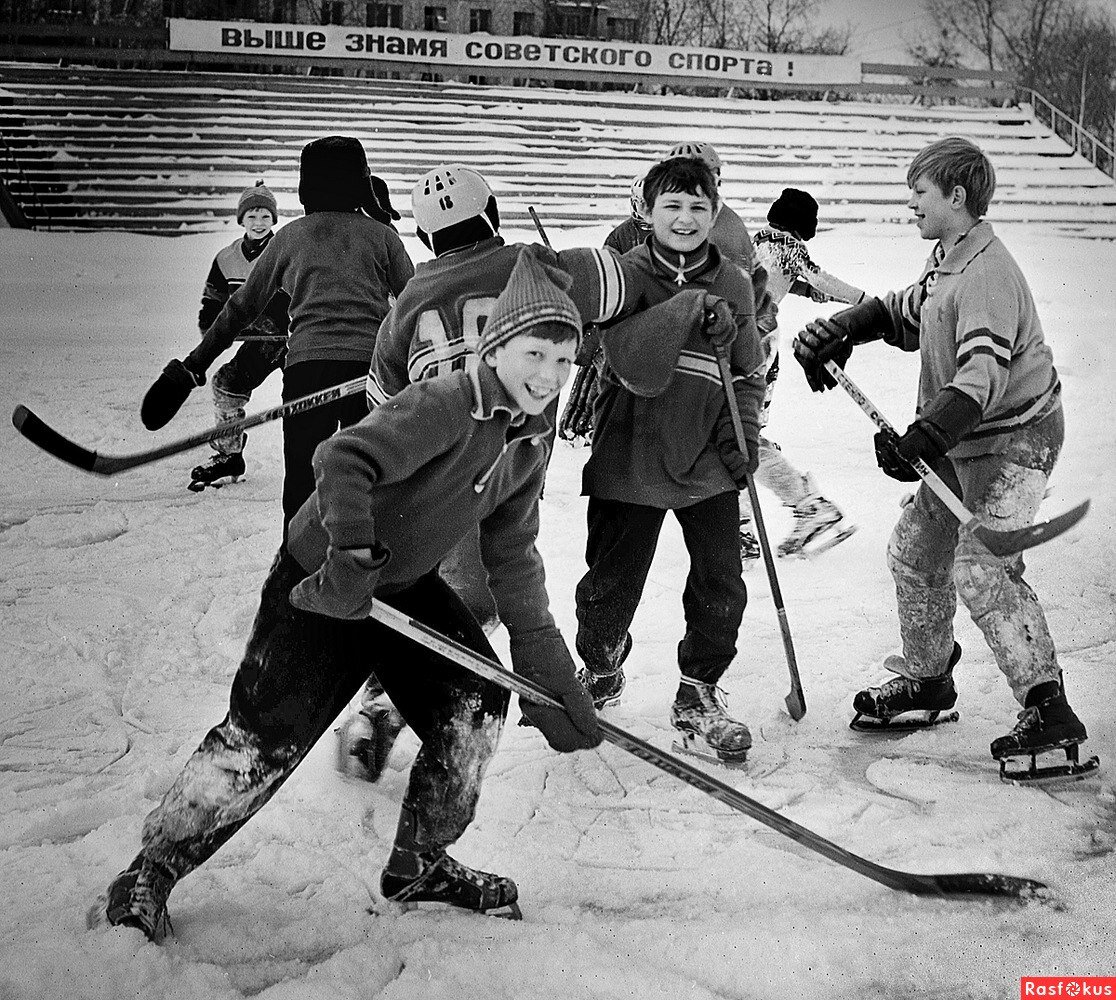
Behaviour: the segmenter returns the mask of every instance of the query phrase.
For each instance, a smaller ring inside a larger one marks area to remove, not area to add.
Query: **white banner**
[[[464,35],[383,28],[245,23],[170,18],[169,49],[182,51],[269,54],[418,63],[432,67],[465,67],[483,76],[483,70],[503,68],[529,71],[524,74],[550,78],[567,70],[704,78],[716,83],[752,82],[790,82],[822,85],[860,82],[860,60],[842,56],[775,54],[633,43],[524,37],[500,37],[481,33]]]

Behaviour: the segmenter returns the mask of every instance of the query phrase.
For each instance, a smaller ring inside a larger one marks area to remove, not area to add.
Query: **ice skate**
[[[516,884],[509,878],[473,869],[456,861],[443,851],[436,851],[429,854],[408,855],[408,869],[417,861],[413,871],[393,872],[391,861],[381,876],[381,891],[386,898],[408,910],[420,903],[443,904],[490,915],[519,920],[522,916],[517,900],[518,892]]]
[[[110,884],[106,892],[100,895],[88,912],[87,925],[91,928],[102,925],[133,927],[141,930],[150,941],[159,944],[172,929],[166,907],[166,902],[175,880],[169,873],[157,866],[144,861],[142,854],[133,862],[131,867],[118,875]]]
[[[191,481],[188,485],[188,489],[198,493],[208,487],[219,488],[225,484],[237,482],[245,472],[245,463],[241,452],[232,454],[215,454],[208,462],[194,468],[191,472]]]
[[[915,680],[904,676],[897,676],[879,686],[860,691],[854,696],[853,707],[856,714],[850,724],[851,729],[867,732],[900,732],[921,729],[948,722],[958,721],[959,713],[949,711],[956,702],[956,691],[951,671],[961,657],[961,647],[955,642],[945,673],[940,676]],[[900,657],[888,657],[885,667],[903,659]]]
[[[1011,732],[994,740],[990,746],[991,756],[1000,762],[1000,777],[1005,783],[1032,784],[1079,780],[1099,768],[1099,757],[1093,756],[1084,763],[1079,762],[1079,745],[1087,739],[1087,729],[1069,706],[1059,681],[1050,681],[1035,686],[1027,695],[1026,706],[1019,714],[1017,723]],[[1057,750],[1064,751],[1066,762],[1039,767],[1037,759],[1039,755]],[[1030,757],[1030,766],[1024,769],[1008,770],[1008,763],[1017,757]]]
[[[359,711],[353,712],[337,730],[338,738],[337,768],[341,773],[370,782],[378,781],[400,733],[407,724],[384,693],[371,692],[366,687]]]
[[[598,673],[592,672],[585,666],[580,666],[577,670],[577,678],[589,693],[598,712],[604,708],[617,705],[626,686],[626,681],[622,665],[632,649],[632,635],[627,633],[621,653],[616,658],[616,667],[615,671]]]
[[[671,724],[681,735],[681,740],[675,740],[673,750],[725,765],[742,765],[752,744],[751,734],[745,724],[729,717],[723,693],[715,684],[706,684],[682,676],[681,681],[688,693],[679,695],[672,704],[670,716]]]
[[[748,524],[741,524],[739,536],[741,551],[742,568],[746,571],[752,568],[760,558],[762,554],[760,545]]]
[[[798,502],[793,509],[794,520],[791,532],[777,547],[778,555],[784,558],[809,558],[827,551],[848,538],[855,532],[856,526],[844,518],[842,511],[816,491],[812,478],[808,476],[807,481],[810,494]]]

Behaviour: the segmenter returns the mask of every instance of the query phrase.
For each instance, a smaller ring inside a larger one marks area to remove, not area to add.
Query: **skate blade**
[[[493,918],[518,921],[522,919],[522,913],[517,901],[485,910],[475,910],[445,902],[432,900],[416,901],[405,901],[385,900],[383,910],[369,909],[370,913],[381,915],[384,911],[400,915],[414,911],[449,911]]]
[[[816,536],[797,550],[789,553],[779,552],[779,558],[784,559],[811,559],[828,551],[852,536],[857,529],[857,525],[851,525],[833,533]]]
[[[1028,785],[1048,786],[1062,784],[1070,784],[1084,779],[1099,769],[1099,757],[1094,755],[1083,763],[1079,762],[1079,743],[1060,744],[1034,751],[1006,755],[999,758],[1000,768],[1000,780],[1005,783],[1019,786]],[[1039,766],[1037,758],[1041,754],[1059,750],[1065,750],[1066,764]],[[1011,760],[1030,757],[1030,766],[1022,770],[1008,771],[1008,765]]]
[[[187,487],[191,492],[201,492],[207,488],[219,489],[226,485],[239,482],[241,476],[234,476],[230,477],[226,477],[210,482],[206,482],[195,480],[190,482]]]
[[[935,726],[959,721],[958,711],[932,711],[927,713],[908,713],[890,720],[857,713],[849,724],[851,730],[881,735],[911,732],[931,728]]]
[[[694,738],[685,736],[681,739],[675,740],[672,744],[673,752],[689,756],[732,769],[740,769],[746,764],[748,749],[733,752],[723,751],[716,751]]]

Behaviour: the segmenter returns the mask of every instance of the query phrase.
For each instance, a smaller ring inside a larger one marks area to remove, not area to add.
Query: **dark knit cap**
[[[818,204],[814,198],[806,192],[792,188],[785,188],[769,209],[767,219],[777,229],[794,233],[804,240],[811,240],[816,235],[818,216]]]
[[[554,264],[545,262],[541,257],[554,255],[541,247],[525,246],[520,252],[507,284],[495,303],[481,333],[477,351],[482,358],[499,346],[543,323],[567,325],[573,337],[580,338],[583,324],[577,307],[567,293],[572,284],[572,278]]]
[[[264,208],[270,211],[274,223],[278,218],[277,202],[273,193],[266,186],[261,178],[254,186],[247,189],[240,195],[237,206],[237,223],[241,225],[244,215],[250,210],[256,208]]]
[[[364,149],[359,140],[354,137],[335,135],[313,140],[303,148],[300,159],[299,200],[307,209],[328,210],[353,210],[362,206],[370,196],[369,169]]]

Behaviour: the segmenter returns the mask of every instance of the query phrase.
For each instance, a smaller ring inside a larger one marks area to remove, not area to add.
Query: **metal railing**
[[[1090,161],[1094,167],[1116,180],[1116,152],[1078,122],[1071,118],[1032,88],[1018,86],[1019,90],[1030,104],[1036,120],[1048,125],[1052,131],[1070,145],[1077,153]],[[1043,120],[1044,113],[1049,121]]]

